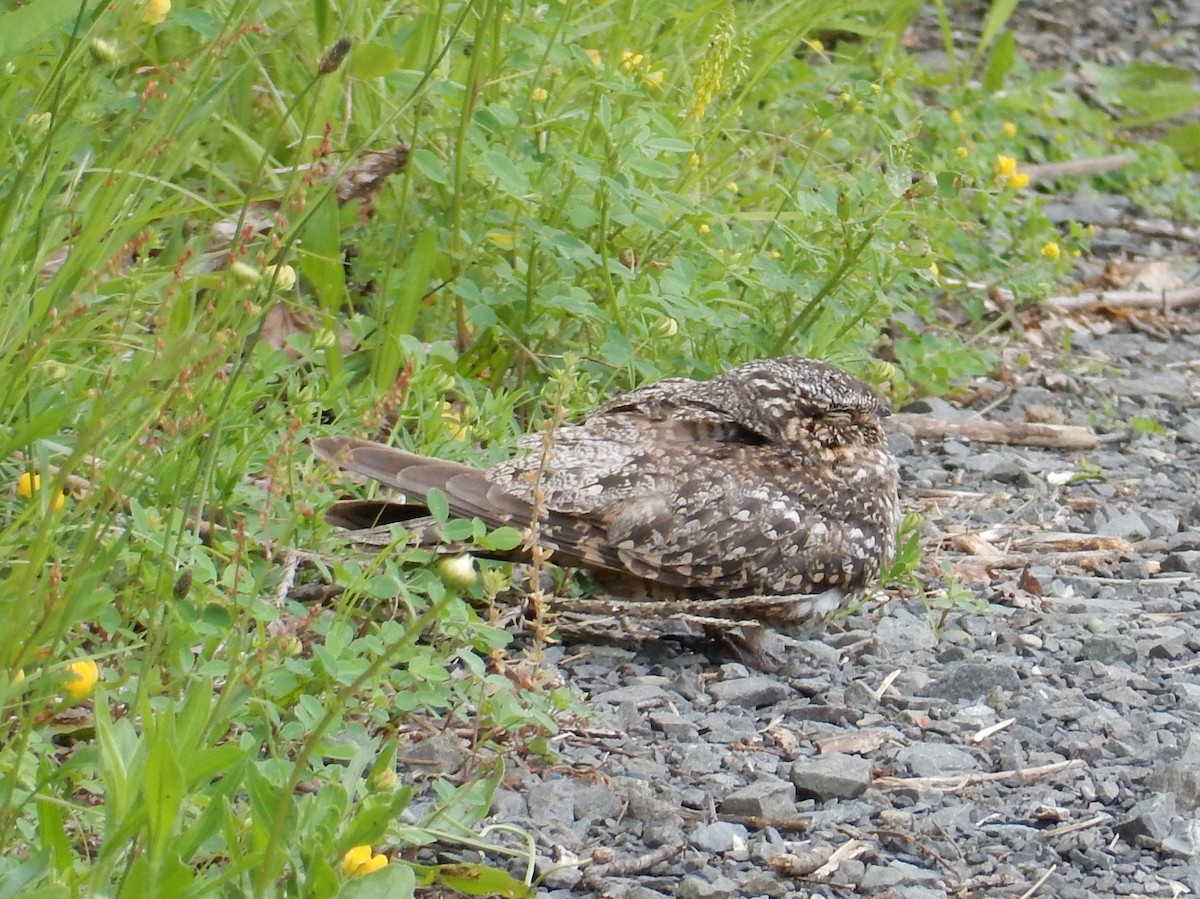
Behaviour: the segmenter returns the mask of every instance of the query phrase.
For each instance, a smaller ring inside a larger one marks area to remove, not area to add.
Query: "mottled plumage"
[[[521,439],[522,454],[484,471],[363,441],[323,439],[314,444],[319,456],[395,488],[418,504],[348,502],[336,505],[328,515],[334,523],[358,529],[402,521],[426,544],[436,543],[436,528],[420,503],[434,486],[445,492],[453,515],[526,529],[533,518],[535,492],[542,494],[539,538],[557,564],[590,568],[611,594],[656,602],[664,615],[683,610],[708,617],[792,621],[835,610],[845,594],[866,588],[891,557],[898,514],[896,463],[887,449],[880,423],[888,408],[863,382],[828,364],[796,357],[749,362],[708,381],[670,378],[615,398],[577,424],[556,429],[547,455],[541,434]]]

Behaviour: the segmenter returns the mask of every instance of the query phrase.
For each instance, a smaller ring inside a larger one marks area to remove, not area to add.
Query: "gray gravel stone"
[[[914,775],[922,777],[931,777],[977,770],[979,765],[975,757],[968,751],[951,745],[926,741],[905,747],[896,752],[895,760]]]
[[[961,662],[947,667],[946,672],[926,688],[925,695],[952,700],[981,699],[991,690],[995,688],[1010,691],[1015,690],[1019,684],[1019,678],[1012,668],[1003,664],[989,664],[978,662]]]
[[[749,834],[746,828],[741,824],[719,821],[702,827],[693,832],[691,836],[691,844],[704,851],[714,853],[727,853],[732,851],[746,848]]]
[[[720,809],[724,814],[779,819],[787,819],[795,816],[795,805],[796,791],[794,784],[785,781],[764,778],[735,791],[724,798],[720,804]]]
[[[679,899],[724,899],[736,895],[739,886],[735,882],[726,877],[718,877],[712,883],[696,875],[688,874],[680,881],[678,893]]]
[[[1155,843],[1159,843],[1171,833],[1173,822],[1176,817],[1176,805],[1174,795],[1167,793],[1157,793],[1142,800],[1133,806],[1126,818],[1118,823],[1114,829],[1123,839],[1136,845],[1135,841],[1140,837],[1147,837]]]
[[[1171,553],[1166,556],[1162,563],[1162,572],[1183,572],[1200,575],[1200,551],[1191,550]]]
[[[576,796],[586,784],[572,779],[560,778],[542,781],[531,785],[527,788],[526,797],[530,817],[536,822],[542,824],[556,822],[569,825],[575,821],[575,802]]]
[[[756,707],[775,704],[790,696],[791,692],[785,684],[772,677],[760,676],[739,677],[710,684],[708,689],[711,696],[719,702],[740,707]]]
[[[810,797],[822,801],[837,798],[851,798],[861,795],[872,782],[872,765],[868,760],[841,753],[832,753],[825,755],[793,761],[790,776],[798,797]]]
[[[1147,539],[1150,535],[1151,529],[1140,515],[1131,512],[1117,515],[1097,526],[1097,533],[1103,536],[1120,537],[1134,541]]]

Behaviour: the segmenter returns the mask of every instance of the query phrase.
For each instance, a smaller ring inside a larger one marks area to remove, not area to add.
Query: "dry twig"
[[[1090,427],[1058,425],[1041,423],[992,421],[979,419],[951,420],[922,415],[899,413],[888,418],[888,428],[921,439],[935,439],[950,436],[992,444],[1036,446],[1063,449],[1087,450],[1097,448],[1100,439]]]

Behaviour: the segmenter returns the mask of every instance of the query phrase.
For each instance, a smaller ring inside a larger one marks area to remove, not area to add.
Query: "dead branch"
[[[1085,763],[1077,758],[1061,762],[1021,769],[1015,769],[996,772],[978,772],[947,776],[923,777],[898,777],[888,776],[876,778],[872,785],[880,789],[934,789],[951,792],[956,792],[970,786],[1016,778],[1024,784],[1068,770],[1084,767]]]
[[[741,824],[751,831],[757,831],[770,827],[781,833],[805,833],[809,828],[810,824],[807,820],[799,818],[788,818],[784,819],[752,815],[742,815],[719,813],[717,816],[718,820],[731,823]]]
[[[1065,177],[1098,174],[1120,168],[1134,161],[1133,154],[1115,154],[1106,156],[1055,163],[1036,164],[1021,168],[1022,172],[1028,175],[1031,183],[1040,183]]]
[[[1059,312],[1082,312],[1105,308],[1114,308],[1167,310],[1200,305],[1200,285],[1155,291],[1147,290],[1098,290],[1084,291],[1077,295],[1051,297],[1044,301],[1043,306]]]
[[[587,889],[601,892],[605,885],[605,878],[626,876],[646,871],[677,855],[684,848],[682,843],[670,843],[641,855],[619,859],[603,864],[595,864],[585,870],[581,884]]]
[[[1022,422],[1007,422],[978,419],[951,420],[916,414],[896,413],[887,420],[887,428],[920,439],[935,439],[951,436],[986,443],[1009,445],[1018,445],[1080,450],[1095,449],[1099,444],[1099,438],[1090,427]]]

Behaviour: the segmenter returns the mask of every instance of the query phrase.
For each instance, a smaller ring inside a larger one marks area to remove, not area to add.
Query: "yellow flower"
[[[662,86],[665,78],[665,73],[662,69],[657,71],[648,73],[642,78],[642,83],[652,88],[658,88]]]
[[[964,120],[962,113],[957,110],[951,110],[949,114],[951,121],[955,124],[961,124]]]
[[[517,245],[517,239],[514,233],[506,231],[494,230],[486,233],[486,239],[497,246],[503,249],[511,249]]]
[[[1016,159],[1002,154],[998,154],[994,168],[995,173],[1002,176],[1012,176],[1016,171]]]
[[[1017,127],[1013,122],[1007,121],[1003,123],[1001,130],[1003,135],[1007,138],[1015,137],[1017,133]]]
[[[31,500],[41,488],[41,476],[25,471],[17,481],[16,492],[21,498]],[[58,512],[64,508],[66,501],[65,496],[59,491],[50,500],[51,511]]]
[[[701,162],[701,158],[698,154],[694,153],[689,157],[688,164],[690,168],[694,169],[698,168]]]
[[[463,422],[460,414],[450,402],[443,402],[443,409],[441,417],[447,431],[455,438],[461,440],[465,440],[469,438],[470,434],[470,427]]]
[[[1052,260],[1057,260],[1061,254],[1060,246],[1055,242],[1049,242],[1042,246],[1040,253],[1042,257]]]
[[[929,270],[935,278],[940,277],[940,270],[938,265],[935,261],[931,261],[929,266]]]
[[[956,155],[960,158],[964,158],[968,156],[969,152],[966,147],[962,146],[958,146],[955,150]]]
[[[341,868],[344,875],[350,877],[360,876],[380,869],[388,864],[388,858],[381,854],[373,854],[371,846],[367,845],[354,846],[344,854],[341,864]]]
[[[816,38],[807,41],[810,49],[819,54],[825,52],[825,47],[822,41]]]
[[[626,71],[630,71],[634,68],[641,64],[644,58],[643,54],[635,53],[632,51],[627,50],[622,52],[622,61],[621,65]]]
[[[145,0],[142,19],[144,23],[152,26],[156,26],[160,24],[165,20],[171,9],[171,0]]]
[[[738,184],[733,181],[729,181],[725,186],[726,190],[732,193],[737,193],[739,189]]]
[[[592,48],[584,49],[585,54],[587,55],[593,66],[598,67],[602,66],[602,56],[599,50]]]
[[[711,230],[709,225],[706,223],[701,223],[698,228],[699,233],[704,234],[708,234]]]
[[[69,678],[63,685],[64,690],[73,700],[81,700],[87,697],[92,691],[99,678],[99,669],[97,663],[89,658],[71,663],[67,668]]]
[[[1018,190],[1028,185],[1030,179],[1027,173],[1019,172],[1008,176],[1006,182],[1006,186],[1014,190]]]
[[[530,96],[531,100],[536,103],[544,103],[548,98],[548,92],[545,88],[537,87],[532,90]]]
[[[830,138],[834,135],[832,129],[827,127],[820,132],[818,136],[819,138],[826,139]]]

